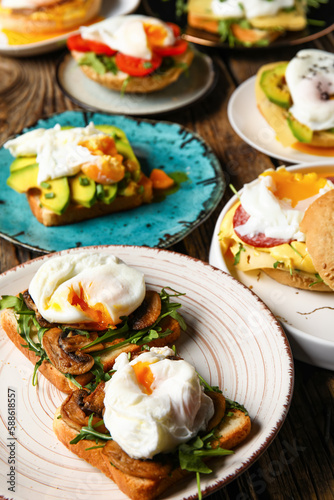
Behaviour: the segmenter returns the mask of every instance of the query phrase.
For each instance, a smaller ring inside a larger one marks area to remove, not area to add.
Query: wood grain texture
[[[296,361],[296,375],[294,396],[289,414],[277,438],[268,450],[241,476],[224,488],[210,496],[210,500],[253,500],[257,499],[330,500],[334,499],[334,454],[333,435],[334,413],[334,373]],[[298,47],[253,52],[208,50],[209,55],[213,56],[219,72],[218,82],[214,90],[205,100],[186,109],[160,118],[177,122],[197,132],[208,142],[219,159],[228,183],[232,183],[237,189],[254,178],[265,169],[282,163],[271,159],[247,145],[235,134],[227,120],[227,106],[228,100],[235,87],[254,74],[261,65],[276,60],[289,59],[297,52]],[[70,109],[80,109],[61,93],[55,82],[55,67],[60,54],[56,52],[43,56],[20,59],[0,57],[0,144],[27,126],[33,125],[39,118]],[[213,229],[218,215],[232,194],[228,188],[226,194],[211,217],[181,242],[174,246],[173,250],[207,261]],[[15,246],[0,238],[0,272],[37,256],[32,252]],[[334,51],[334,36],[331,34],[307,46]]]

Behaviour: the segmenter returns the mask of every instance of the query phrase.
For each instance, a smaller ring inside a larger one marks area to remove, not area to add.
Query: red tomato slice
[[[90,40],[83,39],[79,33],[78,35],[74,35],[68,38],[67,43],[69,50],[73,50],[81,52],[94,52],[98,54],[110,56],[114,55],[117,52],[108,46],[102,43]]]
[[[187,49],[188,45],[187,41],[184,40],[180,38],[179,38],[175,41],[174,45],[166,46],[153,46],[152,49],[155,53],[163,57],[179,55],[184,53]]]
[[[161,65],[162,61],[162,57],[154,53],[151,60],[147,60],[126,55],[118,52],[115,59],[116,64],[119,69],[124,72],[131,76],[144,76],[148,75],[157,69]]]
[[[240,204],[235,213],[233,219],[233,227],[235,232],[240,239],[245,243],[251,246],[256,247],[268,248],[280,245],[285,243],[289,243],[294,240],[289,239],[289,240],[267,237],[266,237],[264,233],[259,233],[253,236],[243,235],[242,237],[235,228],[246,223],[250,216],[244,209]]]
[[[181,33],[181,30],[179,26],[173,23],[169,22],[167,22],[168,27],[172,29],[173,33],[175,38],[179,38]]]

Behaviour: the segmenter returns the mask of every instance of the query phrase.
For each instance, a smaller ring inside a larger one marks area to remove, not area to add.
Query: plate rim
[[[218,217],[216,223],[210,246],[209,263],[213,259],[212,255],[215,249],[218,251],[217,241],[218,243],[217,234],[217,230],[219,230],[222,220],[226,214],[229,209],[238,201],[238,195],[233,195],[223,208]],[[279,324],[280,322],[286,330],[292,331],[301,338],[307,340],[311,339],[312,343],[319,345],[320,344],[325,347],[330,347],[334,350],[334,339],[332,341],[313,336],[309,334],[290,324],[283,320],[279,320]],[[286,167],[287,170],[296,171],[300,169],[310,169],[310,170],[314,167],[319,166],[319,162],[315,162],[311,163],[304,163],[296,164]],[[223,271],[227,272],[229,274],[233,277],[230,273],[223,257],[220,252],[220,256],[224,267]],[[238,192],[239,195],[242,191],[243,187]],[[322,166],[326,167],[325,162]]]
[[[88,250],[93,251],[100,249],[104,250],[109,249],[116,252],[119,248],[133,252],[136,256],[136,252],[161,253],[166,255],[170,255],[178,260],[190,261],[196,265],[202,266],[204,270],[209,270],[232,281],[261,305],[261,306],[274,326],[275,324],[276,335],[280,336],[282,340],[288,368],[286,382],[287,391],[284,395],[286,402],[281,406],[279,418],[271,429],[266,434],[262,444],[251,455],[246,462],[241,462],[240,466],[230,475],[207,486],[202,492],[205,495],[218,491],[245,472],[249,467],[253,465],[272,443],[277,436],[285,421],[289,411],[292,401],[294,389],[295,375],[294,362],[292,353],[288,338],[280,323],[265,303],[250,289],[227,272],[195,257],[165,249],[145,247],[133,245],[93,245],[79,248],[70,248],[36,257],[11,268],[0,274],[0,286],[3,279],[17,272],[24,272],[25,268],[38,262],[46,260],[60,255]],[[187,493],[182,500],[190,500],[194,498],[193,494]],[[6,342],[10,340],[6,338]]]
[[[215,88],[219,78],[217,65],[214,61],[208,54],[202,53],[194,49],[195,53],[193,64],[196,63],[196,57],[202,57],[206,62],[210,75],[209,83],[204,86],[199,96],[184,103],[180,103],[176,105],[170,102],[170,107],[162,111],[158,110],[144,111],[139,109],[133,113],[132,109],[127,113],[123,110],[118,111],[114,110],[107,111],[88,104],[76,97],[66,89],[62,81],[61,72],[64,71],[64,65],[71,63],[71,55],[67,50],[62,54],[56,64],[55,73],[56,82],[63,94],[75,104],[89,111],[96,112],[101,112],[112,115],[122,115],[138,117],[144,116],[154,116],[158,115],[163,116],[169,113],[188,107],[205,99]],[[154,101],[154,91],[150,94],[145,95],[151,96]],[[82,71],[82,78],[88,78]],[[91,81],[97,85],[99,83]],[[165,90],[163,89],[158,92],[162,92]],[[70,62],[66,62],[68,58]]]
[[[310,155],[310,160],[308,161],[305,157],[303,160],[289,156],[285,156],[284,153],[276,153],[260,146],[249,138],[238,126],[234,118],[235,113],[234,110],[235,102],[237,102],[240,95],[246,91],[249,91],[255,83],[257,75],[255,74],[244,81],[235,88],[229,99],[227,107],[227,114],[229,122],[233,130],[240,138],[254,149],[272,158],[288,162],[292,164],[321,162],[326,163],[331,163],[334,161],[334,157]],[[258,119],[261,118],[264,120],[256,105],[255,92],[255,88],[251,95],[252,104],[255,104]],[[296,150],[294,154],[300,154],[307,155],[307,153],[303,153]],[[275,132],[273,128],[265,121],[268,128]],[[278,142],[280,147],[284,148],[285,147]]]
[[[101,116],[105,115],[109,119],[114,116],[123,118],[132,122],[143,122],[151,125],[154,130],[155,124],[161,124],[176,127],[195,138],[202,146],[205,151],[205,156],[210,159],[210,163],[216,177],[212,177],[218,193],[210,198],[215,200],[210,210],[204,212],[203,210],[191,224],[187,224],[187,232],[179,230],[172,236],[159,242],[156,246],[159,248],[167,248],[180,242],[194,230],[207,220],[212,214],[219,204],[225,192],[227,184],[225,176],[220,161],[209,143],[198,133],[181,124],[167,120],[157,120],[150,118],[133,117],[126,115],[111,115],[99,112],[80,110],[66,110],[59,113],[55,112],[38,118],[33,124],[28,127],[24,127],[21,131],[7,138],[4,142],[0,144],[0,149],[2,149],[5,142],[27,131],[34,129],[40,121],[51,119],[68,113],[81,115],[86,125],[93,118],[88,115],[97,113]],[[32,246],[30,243],[22,243],[14,237],[3,233],[0,228],[0,236],[10,242],[21,247],[44,254],[55,251]]]

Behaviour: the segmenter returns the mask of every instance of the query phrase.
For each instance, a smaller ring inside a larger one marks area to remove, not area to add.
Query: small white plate
[[[211,244],[209,258],[210,264],[229,273],[259,296],[282,324],[287,332],[294,356],[297,359],[319,367],[334,370],[334,338],[333,325],[334,293],[305,291],[282,285],[268,277],[265,273],[257,271],[243,272],[236,270],[234,266],[227,261],[222,254],[218,236],[222,220],[228,211],[238,200],[237,196],[233,196],[225,206],[217,220]],[[312,164],[297,165],[286,169],[292,171],[319,171],[322,167],[318,163]],[[328,166],[323,169],[328,170]]]
[[[108,247],[89,247],[88,251],[107,252],[116,255],[128,264],[136,267],[144,273],[147,287],[159,291],[165,286],[186,294],[177,298],[182,305],[181,311],[188,327],[177,343],[178,353],[193,365],[210,384],[221,387],[224,395],[245,405],[252,419],[252,429],[248,438],[229,456],[209,461],[214,473],[200,475],[203,495],[218,490],[246,470],[272,442],[284,422],[292,397],[294,370],[290,347],[280,325],[260,299],[229,275],[204,263],[181,254],[146,247],[112,246]],[[52,422],[55,411],[65,397],[40,375],[38,387],[31,386],[33,366],[11,342],[0,327],[0,439],[3,444],[0,448],[0,491],[5,497],[15,500],[106,499],[123,500],[127,498],[110,479],[66,449],[57,439],[52,430]],[[37,270],[45,260],[51,258],[54,253],[16,267],[0,276],[0,294],[15,294],[26,289]],[[8,491],[7,476],[10,471],[8,459],[11,450],[7,446],[11,441],[7,426],[9,412],[8,395],[12,396],[11,387],[15,390],[15,416],[16,426],[13,450],[15,458],[15,492]],[[196,477],[191,476],[171,487],[161,497],[170,500],[192,499],[197,497]],[[69,252],[82,252],[81,248]]]
[[[89,110],[100,111],[107,113],[145,116],[163,113],[181,108],[201,99],[213,88],[215,81],[215,71],[211,57],[195,51],[195,57],[187,73],[183,73],[176,82],[159,91],[147,94],[125,94],[121,97],[120,92],[111,90],[91,80],[83,73],[78,64],[70,54],[66,54],[59,64],[57,70],[57,81],[64,94],[77,104]]]
[[[78,29],[65,34],[56,35],[52,38],[43,41],[21,45],[8,45],[5,34],[0,31],[0,55],[24,57],[38,55],[56,50],[64,47],[68,37],[74,34],[78,33]],[[105,18],[119,15],[128,14],[136,10],[140,3],[140,0],[103,0],[103,2],[100,15]]]
[[[276,133],[268,124],[261,114],[257,107],[255,95],[255,84],[256,76],[253,76],[241,84],[233,93],[228,104],[228,117],[231,125],[235,132],[247,143],[259,151],[275,158],[295,164],[315,162],[319,161],[323,163],[328,163],[334,160],[330,157],[313,155],[300,152],[289,147],[283,147],[276,138]]]

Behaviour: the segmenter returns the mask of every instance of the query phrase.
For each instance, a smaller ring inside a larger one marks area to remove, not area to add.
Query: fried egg
[[[29,292],[42,316],[49,322],[58,324],[93,323],[102,328],[119,324],[121,317],[129,315],[143,302],[145,295],[145,282],[143,273],[134,268],[127,265],[115,256],[101,253],[79,252],[48,259],[39,269],[30,283]]]
[[[37,182],[40,183],[65,176],[71,176],[86,168],[88,176],[92,177],[89,173],[88,165],[95,165],[100,172],[106,170],[106,164],[112,164],[111,175],[101,180],[98,176],[92,179],[105,184],[117,183],[124,175],[124,169],[120,168],[121,161],[117,161],[117,170],[114,159],[117,155],[117,149],[110,147],[110,142],[114,147],[114,142],[112,138],[95,129],[94,124],[90,123],[87,127],[79,127],[62,130],[59,124],[50,129],[40,128],[26,133],[6,142],[4,146],[14,157],[21,156],[32,156],[37,155],[36,161],[39,165]],[[118,176],[112,175],[116,169]],[[113,161],[109,155],[112,154]]]
[[[172,452],[178,444],[188,441],[201,430],[205,430],[209,421],[214,413],[213,402],[204,392],[194,367],[184,360],[167,359],[174,355],[174,351],[168,347],[154,348],[141,354],[130,362],[126,353],[120,354],[116,360],[114,367],[116,371],[105,387],[105,403],[104,422],[113,438],[127,454],[134,458],[151,458],[158,453]]]
[[[104,43],[114,50],[130,56],[150,60],[152,56],[151,46],[162,46],[173,45],[175,41],[172,29],[165,23],[157,19],[140,15],[131,15],[110,18],[88,27],[81,27],[80,31],[82,38]]]
[[[334,127],[334,54],[315,49],[306,49],[298,52],[296,56],[290,61],[287,67],[285,77],[292,98],[293,104],[289,111],[299,122],[307,126],[312,130],[316,131],[329,129]]]
[[[308,206],[317,198],[334,187],[333,183],[328,179],[318,176],[315,172],[305,174],[289,172],[282,167],[276,170],[269,170],[260,175],[255,181],[245,185],[240,196],[240,202],[246,212],[250,216],[246,223],[235,228],[240,236],[252,236],[261,233],[268,237],[288,240],[305,241],[305,235],[299,230],[299,225]]]
[[[261,16],[275,16],[281,9],[293,7],[295,4],[295,0],[240,0],[212,0],[211,7],[212,10],[215,15],[222,19],[243,18],[250,19]]]

